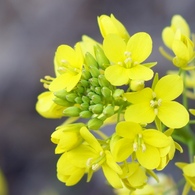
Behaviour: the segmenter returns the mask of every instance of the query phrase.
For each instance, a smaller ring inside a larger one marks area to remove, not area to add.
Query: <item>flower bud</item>
[[[76,96],[75,101],[77,104],[81,104],[83,102],[81,97],[77,97]]]
[[[101,102],[102,100],[100,96],[98,95],[93,95],[92,98],[92,102],[95,104],[97,104]]]
[[[95,104],[97,105],[93,105],[92,108],[92,112],[95,114],[101,114],[103,110],[103,105],[101,104]]]
[[[89,104],[87,103],[82,103],[81,105],[81,109],[84,110],[88,110],[89,106]]]
[[[94,91],[99,95],[101,95],[101,87],[95,87],[95,90]]]
[[[92,76],[93,77],[97,78],[100,74],[100,72],[98,68],[91,66],[90,67],[90,72]]]
[[[103,50],[99,45],[95,45],[94,49],[95,53],[95,56],[98,63],[100,67],[102,67],[104,69],[110,65],[110,63]]]
[[[103,87],[106,86],[106,87],[110,87],[111,85],[107,79],[106,79],[104,75],[99,75],[98,78],[99,85]]]
[[[99,86],[99,83],[97,78],[93,78],[89,79],[89,80],[92,86],[96,86],[95,87]]]
[[[63,113],[65,116],[74,117],[78,117],[81,110],[80,109],[80,108],[72,106],[73,107],[69,107],[64,110]]]
[[[66,100],[59,98],[58,99],[57,97],[52,100],[57,104],[61,106],[67,107],[73,104],[71,104],[71,103]]]
[[[70,93],[66,95],[66,99],[70,102],[74,103],[75,101],[76,96],[77,98],[77,94],[73,93]]]
[[[88,87],[89,85],[89,81],[82,79],[81,78],[80,82],[83,87]]]
[[[82,77],[86,80],[90,79],[91,77],[91,75],[89,71],[85,69],[82,71]]]
[[[88,52],[85,54],[85,63],[88,67],[92,66],[93,67],[98,67],[98,63],[97,62],[93,56],[94,55],[90,55],[92,54]]]
[[[103,121],[97,118],[92,118],[94,119],[90,119],[87,124],[88,128],[90,129],[97,130],[103,125]]]
[[[66,99],[66,95],[69,93],[64,89],[63,90],[55,91],[54,94],[55,96],[61,99]]]
[[[89,97],[86,96],[82,96],[82,101],[85,103],[89,103],[90,101]]]
[[[106,115],[108,117],[113,115],[114,113],[114,107],[112,105],[108,105],[108,107],[107,105],[105,109],[104,107],[103,114]]]
[[[103,87],[101,90],[102,95],[106,98],[110,98],[112,93],[112,91],[107,87]]]
[[[143,89],[144,87],[144,81],[142,80],[132,80],[130,83],[130,87],[132,91],[138,91]]]
[[[124,95],[124,90],[122,89],[116,89],[113,94],[113,97],[116,98],[120,97],[123,93]]]
[[[89,111],[85,110],[81,112],[80,111],[80,115],[79,113],[80,117],[85,118],[90,118],[91,117],[93,113]]]

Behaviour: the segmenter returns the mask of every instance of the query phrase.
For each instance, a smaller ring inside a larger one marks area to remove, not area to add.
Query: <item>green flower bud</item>
[[[104,75],[99,75],[98,78],[98,82],[100,86],[104,87],[105,86],[110,88],[111,86],[111,85],[107,79],[106,79]]]
[[[89,97],[86,96],[82,96],[82,101],[85,103],[89,103],[90,101]]]
[[[110,98],[112,93],[112,91],[107,87],[103,87],[101,90],[102,95],[106,98]]]
[[[101,87],[95,87],[95,90],[94,91],[99,95],[101,95]]]
[[[105,107],[103,111],[103,114],[107,116],[108,117],[113,115],[114,113],[114,107],[111,105],[109,105]]]
[[[130,83],[130,87],[132,91],[138,91],[143,89],[145,85],[144,82],[144,80],[132,80]]]
[[[99,86],[99,83],[97,78],[92,78],[90,79],[89,80],[91,85],[96,87]]]
[[[59,98],[58,99],[57,97],[52,100],[57,104],[61,106],[67,107],[73,104],[71,104],[71,103],[66,100]]]
[[[98,68],[91,66],[90,67],[90,72],[92,76],[93,77],[97,78],[100,74],[100,72]]]
[[[54,92],[54,95],[59,98],[62,99],[66,99],[66,95],[69,93],[64,89],[62,90],[61,90]]]
[[[80,86],[76,88],[76,92],[82,94],[84,91],[84,87]]]
[[[89,106],[89,104],[87,103],[82,103],[81,105],[81,109],[84,110],[88,110]]]
[[[77,98],[77,94],[73,93],[70,93],[66,95],[66,99],[70,102],[74,103],[75,101],[76,96]]]
[[[93,95],[91,101],[95,104],[101,103],[102,100],[100,96],[98,95]]]
[[[69,107],[64,110],[63,113],[65,116],[74,117],[78,117],[81,110],[80,109],[80,108],[72,106],[73,107]]]
[[[98,63],[100,67],[102,67],[104,69],[110,65],[110,63],[103,50],[99,45],[96,45],[94,48],[95,56]]]
[[[98,67],[98,64],[94,57],[90,54],[92,53],[87,52],[85,55],[85,63],[88,67],[92,66],[93,67]]]
[[[93,108],[91,109],[94,114],[101,114],[103,110],[103,105],[101,104],[95,104],[97,105],[89,106]]]
[[[89,81],[82,79],[81,78],[80,82],[83,87],[88,87],[89,85]]]
[[[77,104],[81,104],[83,102],[81,97],[77,97],[76,96],[75,101]]]
[[[90,79],[91,77],[91,75],[89,71],[85,69],[82,71],[82,77],[86,80]]]
[[[85,111],[80,112],[80,117],[85,118],[90,118],[91,117],[93,113],[89,111],[85,110]]]
[[[113,94],[113,97],[116,98],[117,98],[124,94],[124,90],[122,89],[116,89]]]
[[[94,119],[90,119],[87,124],[88,128],[90,129],[97,130],[103,125],[103,121],[97,118],[92,118]]]
[[[92,96],[97,94],[91,91],[90,92],[89,91],[87,95],[91,100],[92,98]]]

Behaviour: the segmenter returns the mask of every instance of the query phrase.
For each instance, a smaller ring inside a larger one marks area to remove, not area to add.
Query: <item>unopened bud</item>
[[[73,93],[70,93],[66,95],[66,99],[70,102],[74,103],[75,101],[76,96],[77,98],[77,94]]]
[[[100,72],[98,68],[91,66],[90,67],[90,72],[92,76],[93,77],[97,78],[100,74]]]
[[[88,128],[90,129],[97,130],[103,125],[103,121],[97,118],[92,118],[94,119],[90,119],[87,124]]]
[[[69,93],[64,89],[63,90],[55,91],[54,94],[55,96],[62,99],[66,99],[66,95]]]
[[[99,83],[97,78],[93,78],[89,79],[89,80],[92,86],[96,86],[95,87],[99,86]]]
[[[124,90],[122,89],[116,89],[113,94],[113,97],[116,98],[117,98],[124,94]]]
[[[130,87],[132,91],[138,91],[143,89],[144,87],[144,81],[142,80],[132,80],[130,83]]]
[[[85,111],[80,112],[80,117],[85,118],[90,118],[91,117],[93,113],[89,111],[85,110]]]
[[[96,104],[100,103],[102,100],[100,96],[98,95],[93,95],[91,100],[92,100],[93,103]]]
[[[57,97],[52,100],[57,104],[61,106],[67,107],[73,104],[71,104],[71,103],[66,100],[59,98],[58,99]]]
[[[95,92],[100,95],[101,95],[101,87],[95,87]]]
[[[89,81],[82,79],[81,78],[80,82],[83,87],[88,87],[89,85]]]
[[[82,96],[82,101],[85,103],[89,103],[90,101],[89,97],[86,96]]]
[[[113,115],[114,113],[114,107],[110,105],[109,105],[105,107],[103,111],[103,114],[107,116],[108,117]]]
[[[85,69],[82,71],[82,77],[86,80],[90,79],[91,77],[91,75],[89,71]]]
[[[80,109],[80,108],[72,106],[73,107],[69,107],[64,110],[63,113],[65,116],[74,117],[78,117],[81,110]]]
[[[110,87],[111,85],[107,79],[106,79],[104,75],[99,75],[98,78],[99,85],[103,87],[106,86],[106,87]]]
[[[81,105],[81,109],[84,110],[88,110],[89,106],[89,104],[87,103],[82,103]]]
[[[81,97],[77,97],[76,96],[75,101],[77,104],[81,104],[83,102]]]
[[[95,104],[97,105],[93,105],[92,108],[92,112],[95,114],[101,114],[103,110],[103,105],[101,104]]]
[[[94,47],[95,55],[96,59],[100,67],[102,67],[104,69],[110,65],[110,63],[103,50],[99,45],[97,45]]]
[[[102,95],[106,98],[110,98],[112,93],[112,91],[107,87],[103,87],[101,90]]]
[[[88,67],[93,66],[94,67],[98,67],[98,64],[94,57],[88,52],[85,54],[85,63]]]

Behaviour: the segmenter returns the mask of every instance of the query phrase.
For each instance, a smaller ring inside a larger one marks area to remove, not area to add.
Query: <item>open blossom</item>
[[[122,23],[115,18],[113,14],[111,14],[110,17],[106,15],[102,15],[99,17],[98,18],[98,23],[100,30],[101,33],[104,38],[109,34],[115,34],[120,36],[123,40],[127,41],[129,38],[130,37],[128,32]]]
[[[134,154],[141,165],[147,169],[155,169],[159,167],[161,163],[161,156],[164,152],[164,155],[168,154],[170,149],[170,144],[171,144],[170,140],[166,135],[159,131],[154,129],[151,129],[143,130],[141,126],[137,123],[126,121],[122,121],[124,122],[119,122],[116,127],[116,134],[122,137],[122,138],[117,140],[116,143],[112,144],[112,146],[111,151],[116,161],[121,162],[129,158],[130,156]],[[161,149],[164,149],[162,153]]]
[[[125,119],[128,121],[134,121],[140,123],[150,123],[154,121],[157,116],[162,123],[171,128],[180,128],[186,125],[189,120],[189,115],[187,111],[184,106],[177,102],[173,100],[181,94],[183,90],[183,82],[180,76],[176,75],[168,75],[161,78],[157,83],[153,89],[147,87],[140,91],[136,92],[129,92],[124,95],[131,104],[125,111]]]
[[[115,86],[119,86],[129,84],[130,80],[150,80],[153,76],[153,71],[149,68],[143,64],[141,66],[141,63],[147,59],[151,53],[152,49],[152,40],[148,33],[142,32],[135,34],[131,36],[127,43],[120,37],[119,36],[114,34],[110,34],[106,36],[103,42],[103,48],[105,53],[107,57],[111,62],[111,65],[106,68],[105,72],[105,76],[108,81],[113,85]]]
[[[67,91],[67,92],[71,91],[77,84],[81,78],[82,68],[84,60],[81,49],[80,44],[80,43],[75,44],[75,49],[74,49],[67,45],[63,45],[59,46],[57,50],[54,58],[54,62],[55,72],[57,77],[52,81],[49,87],[50,92],[51,91],[58,91],[64,89],[68,90]]]

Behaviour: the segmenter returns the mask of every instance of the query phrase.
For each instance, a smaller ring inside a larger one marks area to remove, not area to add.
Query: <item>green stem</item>
[[[190,120],[188,124],[195,124],[195,120]]]

